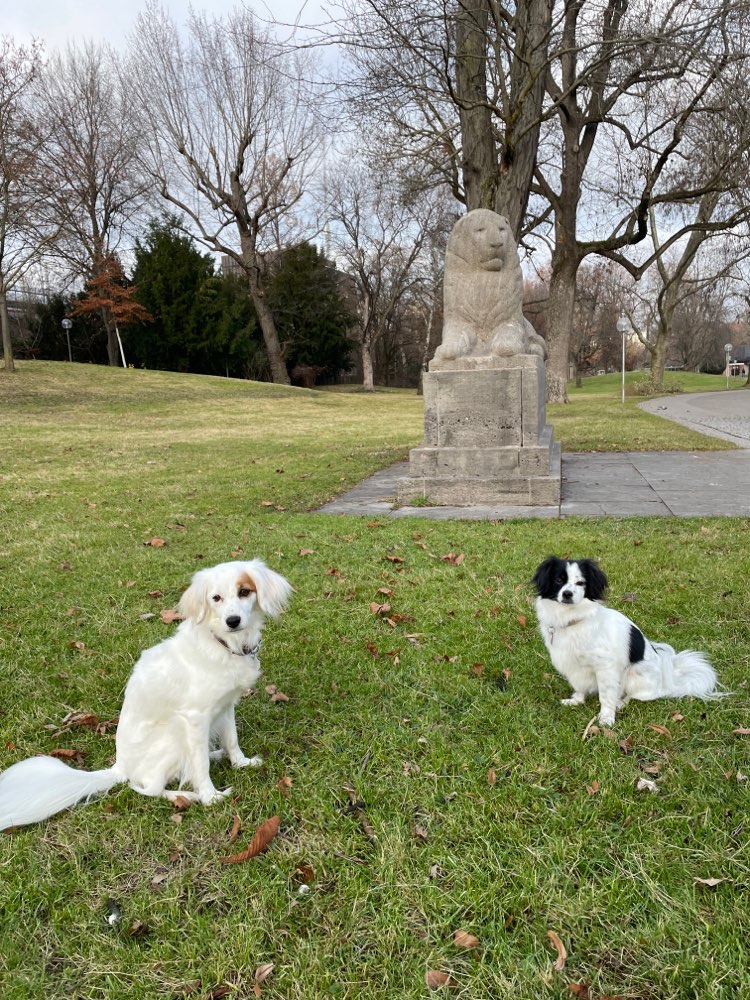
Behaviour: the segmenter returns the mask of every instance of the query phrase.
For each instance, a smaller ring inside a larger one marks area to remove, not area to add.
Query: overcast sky
[[[34,37],[44,42],[47,52],[65,47],[71,41],[80,43],[88,39],[121,47],[132,29],[137,15],[145,4],[128,0],[12,0],[7,0],[0,18],[0,35],[10,36],[18,43],[27,43]],[[173,16],[178,23],[185,23],[190,7],[219,16],[242,4],[235,0],[207,0],[191,3],[187,0],[163,0],[162,4]],[[288,23],[293,23],[305,0],[258,0],[250,5],[262,19],[272,14],[278,19]],[[315,20],[311,12],[320,8],[316,0],[307,4],[302,20]]]

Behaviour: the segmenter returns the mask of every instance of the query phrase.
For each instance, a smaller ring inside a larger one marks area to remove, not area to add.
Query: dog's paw
[[[584,698],[578,695],[574,695],[570,697],[565,699],[561,699],[561,704],[567,706],[577,706],[583,704]]]
[[[243,755],[241,755],[231,760],[232,766],[235,768],[240,768],[247,767],[258,768],[263,765],[263,758],[260,756],[256,756],[249,758]]]
[[[198,797],[200,802],[204,805],[209,805],[217,803],[232,793],[233,789],[231,786],[225,789],[220,790],[213,787],[200,793]]]
[[[601,726],[612,727],[615,723],[615,713],[608,710],[602,710],[599,715],[599,723]]]

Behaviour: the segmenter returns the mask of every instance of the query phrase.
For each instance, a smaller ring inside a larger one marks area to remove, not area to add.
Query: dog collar
[[[554,626],[550,625],[546,628],[549,638],[549,642],[552,646],[555,632],[579,624],[583,619],[575,619],[564,624]]]
[[[243,646],[240,652],[231,649],[227,642],[218,636],[214,636],[219,643],[233,655],[257,657],[261,644],[260,640],[252,647]]]

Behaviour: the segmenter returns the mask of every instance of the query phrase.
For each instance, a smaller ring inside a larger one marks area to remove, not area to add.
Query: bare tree
[[[553,0],[530,0],[516,4],[485,0],[415,0],[407,5],[398,0],[341,0],[331,6],[337,19],[335,38],[347,48],[353,65],[346,85],[353,114],[403,158],[412,160],[426,184],[445,184],[468,209],[488,207],[507,217],[518,240],[525,217],[541,121]]]
[[[146,167],[156,179],[162,196],[192,222],[202,243],[234,260],[246,276],[264,339],[273,381],[288,384],[289,378],[266,292],[267,273],[263,265],[264,252],[275,248],[298,221],[294,213],[299,209],[321,145],[316,112],[318,92],[311,78],[310,54],[288,50],[244,8],[235,10],[224,19],[191,12],[185,42],[170,17],[153,3],[137,19],[128,72],[135,102],[149,128],[144,147]],[[289,242],[299,242],[299,232]]]
[[[374,351],[393,321],[403,296],[416,279],[415,267],[435,220],[437,208],[434,198],[416,196],[400,188],[396,179],[388,178],[379,170],[354,164],[347,167],[342,165],[334,180],[329,182],[329,214],[332,225],[332,240],[339,265],[351,275],[357,290],[359,338],[364,390],[372,391],[374,387]]]
[[[81,49],[71,44],[64,53],[52,56],[38,82],[36,112],[44,128],[45,168],[42,178],[42,189],[62,228],[57,247],[58,254],[75,279],[95,279],[100,265],[122,245],[124,238],[133,234],[135,221],[142,206],[149,186],[138,166],[139,127],[132,106],[120,84],[113,52],[88,42]],[[109,364],[118,365],[119,353],[111,323],[106,323]]]
[[[39,194],[41,143],[29,104],[30,89],[40,69],[41,52],[37,44],[30,47],[16,46],[12,40],[4,38],[0,40],[0,325],[2,332],[4,371],[10,373],[15,370],[9,322],[7,295],[40,260],[55,235],[55,229],[49,217],[45,201]]]

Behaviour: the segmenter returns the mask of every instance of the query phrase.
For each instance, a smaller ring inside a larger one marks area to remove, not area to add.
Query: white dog
[[[226,755],[234,767],[259,766],[262,758],[247,758],[239,748],[234,708],[242,693],[257,681],[261,673],[258,655],[265,617],[277,618],[286,607],[292,590],[290,583],[259,560],[245,562],[231,562],[197,571],[177,607],[185,619],[172,636],[142,653],[127,683],[116,735],[116,755],[113,767],[93,772],[76,770],[49,756],[32,757],[15,764],[0,775],[0,830],[39,821],[125,781],[136,791],[149,796],[163,796],[173,801],[178,795],[207,805],[230,792],[216,790],[209,775],[209,759]],[[221,749],[211,752],[212,739]],[[177,783],[178,791],[166,788]],[[192,792],[181,790],[190,784]]]
[[[632,699],[647,701],[665,697],[691,696],[706,699],[723,697],[724,693],[716,690],[717,677],[713,668],[703,653],[690,650],[677,653],[669,644],[650,642],[627,616],[601,603],[607,587],[607,577],[594,560],[567,561],[551,555],[537,568],[533,580],[537,593],[536,606],[539,628],[554,666],[573,686],[572,696],[561,701],[565,705],[581,705],[588,694],[598,693],[600,704],[599,723],[608,726],[614,725],[616,711]]]

